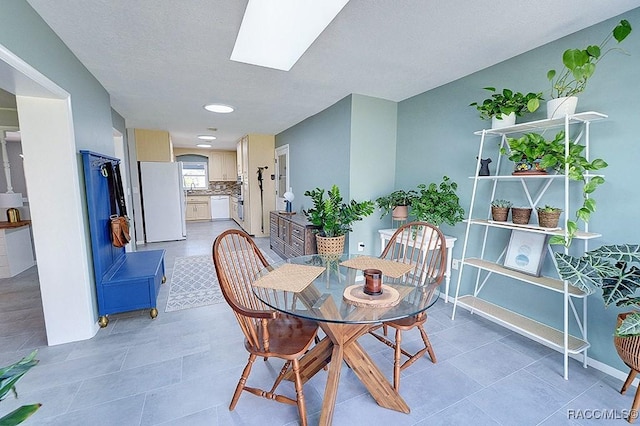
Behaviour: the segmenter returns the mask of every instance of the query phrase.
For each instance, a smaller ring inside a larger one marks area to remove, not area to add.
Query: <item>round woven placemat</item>
[[[361,284],[356,284],[345,288],[343,295],[344,299],[350,304],[361,307],[391,307],[397,305],[400,299],[400,295],[397,290],[387,285],[382,284],[383,293],[380,295],[374,296],[364,293],[364,286]]]

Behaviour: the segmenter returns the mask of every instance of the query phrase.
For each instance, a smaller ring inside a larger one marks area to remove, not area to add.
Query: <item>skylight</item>
[[[285,71],[289,71],[302,55],[342,9],[349,0],[249,0],[230,60],[272,68]]]

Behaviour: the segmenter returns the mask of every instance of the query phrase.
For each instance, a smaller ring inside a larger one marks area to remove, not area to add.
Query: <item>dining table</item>
[[[438,300],[439,290],[438,283],[427,282],[420,286],[405,284],[406,278],[412,273],[413,265],[358,254],[324,255],[316,254],[294,257],[274,263],[263,269],[253,286],[254,293],[263,303],[280,312],[317,322],[325,336],[310,349],[300,360],[300,373],[303,384],[326,366],[328,371],[319,424],[331,426],[342,368],[345,363],[355,373],[379,406],[409,414],[410,408],[362,346],[358,343],[358,339],[383,322],[414,316],[430,308]],[[382,271],[382,294],[370,295],[364,292],[364,272],[367,268]],[[290,372],[284,379],[292,380],[294,374]]]

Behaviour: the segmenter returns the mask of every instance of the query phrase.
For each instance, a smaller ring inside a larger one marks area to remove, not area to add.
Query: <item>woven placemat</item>
[[[324,267],[304,265],[292,264],[286,263],[280,267],[257,279],[253,284],[254,286],[279,290],[295,292],[299,292],[303,290],[323,272],[326,271]]]
[[[360,256],[342,262],[340,265],[355,269],[363,270],[368,269],[378,269],[382,271],[383,275],[394,278],[398,278],[413,269],[414,265],[389,260],[366,256]]]
[[[355,284],[344,289],[343,298],[350,304],[361,307],[391,307],[396,305],[400,300],[400,295],[397,290],[382,283],[382,294],[374,296],[364,293],[364,286],[361,284]]]

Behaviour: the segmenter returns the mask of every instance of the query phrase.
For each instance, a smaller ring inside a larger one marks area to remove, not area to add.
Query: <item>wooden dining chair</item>
[[[308,349],[314,341],[318,327],[315,322],[310,321],[280,313],[272,309],[255,296],[252,284],[259,276],[259,272],[268,265],[267,260],[248,234],[243,231],[232,229],[224,232],[215,239],[212,249],[213,260],[223,296],[232,309],[245,337],[245,347],[250,355],[234,393],[229,408],[234,410],[242,391],[284,403],[297,405],[302,425],[306,425],[306,411],[298,360]],[[266,359],[273,357],[282,359],[286,361],[275,381],[269,390],[248,386],[247,381],[254,362],[259,357]],[[291,368],[295,379],[296,400],[276,393],[276,389]],[[260,289],[264,301],[269,295],[269,289]]]
[[[384,283],[400,283],[420,287],[420,291],[414,293],[414,297],[420,298],[409,302],[426,306],[430,304],[435,291],[442,281],[444,276],[446,265],[446,243],[444,235],[436,226],[426,222],[411,222],[399,227],[391,238],[380,256],[380,258],[415,265],[405,276],[395,279],[388,277],[383,277]],[[437,362],[435,353],[424,328],[427,318],[426,310],[417,315],[397,320],[385,322],[372,329],[370,333],[379,340],[394,349],[394,388],[399,392],[400,372],[408,367],[427,352],[433,363]],[[401,348],[402,331],[408,331],[417,327],[424,344],[423,348],[412,354]],[[395,328],[395,338],[392,342],[386,337],[388,328]],[[402,356],[407,358],[403,363]],[[379,329],[384,330],[381,335]]]

